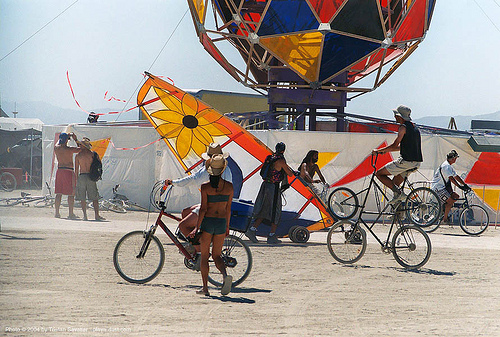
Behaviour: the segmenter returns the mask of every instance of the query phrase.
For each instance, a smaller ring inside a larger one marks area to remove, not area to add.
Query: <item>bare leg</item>
[[[86,206],[86,202],[85,200],[81,200],[80,202],[83,213],[83,218],[84,220],[88,220],[87,215],[87,211],[86,213],[87,208]]]
[[[60,208],[62,195],[60,194],[56,194],[55,199],[55,216],[56,218],[60,218]]]
[[[225,234],[222,234],[218,235],[214,235],[212,239],[212,257],[218,270],[220,271],[224,278],[225,277],[227,276],[226,268],[224,263],[221,257],[222,247],[223,249],[224,240],[226,236]]]
[[[270,233],[268,234],[275,233],[277,228],[277,224],[273,223],[271,224]]]
[[[210,253],[210,245],[212,241],[212,235],[206,232],[202,232],[200,240],[201,252],[200,269],[202,277],[202,285],[203,283],[202,291],[208,294],[208,280],[209,266],[208,262]]]
[[[94,200],[92,201],[93,205],[95,217],[95,220],[105,220],[105,218],[101,217],[99,213],[99,204],[98,200]]]
[[[74,217],[75,216],[74,211],[74,196],[68,196],[69,215],[70,217]]]
[[[382,168],[378,170],[375,175],[379,180],[381,182],[386,186],[390,188],[393,191],[397,190],[395,184],[392,179],[388,177],[390,174],[387,170],[386,168]]]
[[[451,197],[449,197],[445,204],[445,209],[443,219],[444,222],[446,222],[448,218],[448,215],[451,209],[454,202],[453,198]]]

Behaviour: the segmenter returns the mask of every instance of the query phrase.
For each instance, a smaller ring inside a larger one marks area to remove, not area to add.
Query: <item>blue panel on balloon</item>
[[[272,0],[272,1],[267,11],[257,34],[260,36],[274,35],[279,34],[296,32],[308,30],[315,30],[319,28],[319,23],[305,0]]]
[[[432,14],[432,10],[433,10],[435,4],[435,0],[429,0],[428,7],[429,5],[428,10],[428,17],[430,21],[430,19]]]
[[[325,37],[321,62],[319,78],[320,82],[326,79],[350,65],[361,59],[375,50],[380,47],[380,44],[332,33],[327,33]]]

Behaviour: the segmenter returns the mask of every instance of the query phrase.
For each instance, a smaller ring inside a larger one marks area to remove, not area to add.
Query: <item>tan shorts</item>
[[[384,166],[391,175],[395,176],[400,175],[404,178],[406,178],[410,173],[414,171],[420,167],[421,162],[413,161],[406,161],[401,157],[399,157],[399,158],[389,163]]]
[[[85,200],[89,200],[93,201],[99,199],[99,196],[96,182],[91,180],[88,174],[80,174],[77,179],[76,192],[76,199],[81,201]]]

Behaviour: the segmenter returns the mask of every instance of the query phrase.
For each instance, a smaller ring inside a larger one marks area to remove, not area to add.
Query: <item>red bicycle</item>
[[[162,270],[165,260],[165,251],[160,240],[155,234],[159,226],[175,245],[184,257],[184,264],[189,270],[199,271],[199,256],[192,248],[191,244],[177,228],[176,235],[168,228],[162,220],[163,215],[178,222],[180,218],[166,211],[168,198],[173,185],[169,185],[165,190],[163,200],[157,202],[156,206],[160,211],[156,221],[148,230],[140,231],[133,231],[123,236],[116,245],[113,256],[114,267],[120,276],[128,282],[141,284],[153,280]],[[242,283],[249,275],[252,265],[252,255],[249,247],[240,237],[230,234],[225,239],[221,256],[226,266],[227,273],[233,277],[233,287]],[[213,260],[209,259],[210,269],[208,278],[210,283],[216,286],[222,286],[223,279]],[[186,241],[182,244],[180,240]]]

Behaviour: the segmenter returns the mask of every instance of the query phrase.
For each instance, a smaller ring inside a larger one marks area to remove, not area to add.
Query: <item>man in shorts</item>
[[[58,143],[55,145],[54,152],[56,156],[58,164],[55,180],[55,217],[60,219],[60,208],[62,195],[68,195],[69,214],[68,219],[78,219],[73,210],[74,206],[74,191],[76,183],[76,177],[73,168],[73,154],[80,152],[80,147],[71,147],[67,145],[68,141],[71,136],[78,144],[77,136],[73,133],[64,133],[64,132],[59,135]]]
[[[399,186],[404,180],[410,172],[418,168],[423,160],[421,149],[421,139],[419,130],[411,121],[411,109],[401,104],[397,109],[393,110],[396,121],[400,124],[397,137],[392,144],[382,148],[372,150],[372,152],[381,154],[394,151],[400,151],[400,157],[393,161],[387,164],[376,172],[376,176],[382,183],[393,191],[394,196],[390,203],[394,204],[405,199],[406,195],[401,190]],[[393,179],[389,178],[389,174],[393,176]]]
[[[449,223],[448,215],[455,201],[459,199],[459,195],[453,191],[451,183],[455,184],[459,188],[465,191],[469,191],[470,187],[458,175],[452,166],[456,161],[459,156],[455,150],[453,150],[447,154],[447,158],[435,172],[432,180],[431,187],[438,195],[445,206],[444,215],[441,224]]]
[[[88,220],[86,209],[86,200],[92,200],[96,221],[102,221],[106,219],[99,215],[99,202],[98,204],[99,195],[96,182],[90,179],[90,167],[92,163],[94,152],[90,150],[92,147],[89,138],[84,137],[82,141],[78,144],[81,150],[75,157],[75,172],[77,177],[76,192],[76,199],[79,200],[83,211],[84,220]]]

